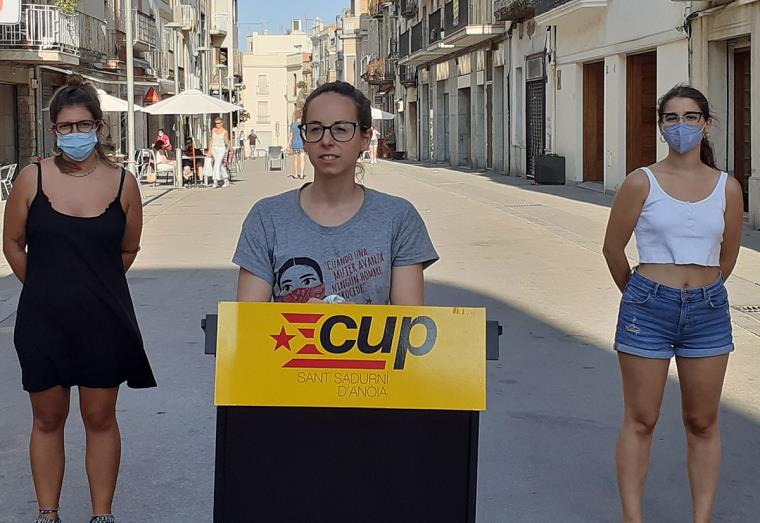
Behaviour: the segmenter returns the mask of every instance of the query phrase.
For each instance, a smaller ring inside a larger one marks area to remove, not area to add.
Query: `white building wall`
[[[753,104],[751,134],[751,176],[748,180],[749,200],[749,220],[751,228],[760,229],[760,176],[758,168],[760,164],[760,121],[755,102],[760,99],[760,1],[737,2],[711,14],[697,17],[692,24],[692,84],[706,94],[719,121],[711,134],[718,166],[725,166],[729,171],[733,171],[733,119],[727,103],[734,103],[725,96],[733,87],[732,47],[738,41],[745,42],[748,38],[751,55],[751,99]]]
[[[604,190],[616,191],[626,176],[626,125],[627,91],[626,61],[627,55],[656,50],[658,54],[658,97],[677,83],[688,82],[689,50],[687,36],[682,27],[684,22],[684,5],[658,0],[638,0],[634,2],[611,1],[606,8],[582,9],[570,15],[548,23],[557,25],[556,63],[561,79],[561,88],[556,91],[556,111],[552,108],[553,91],[558,85],[549,64],[547,68],[547,148],[566,158],[567,179],[570,183],[583,181],[583,64],[601,60],[605,61],[605,89]],[[546,41],[546,27],[540,24],[532,40],[533,48]],[[658,146],[658,157],[667,153],[667,149]],[[518,53],[515,58],[524,60],[526,54]]]

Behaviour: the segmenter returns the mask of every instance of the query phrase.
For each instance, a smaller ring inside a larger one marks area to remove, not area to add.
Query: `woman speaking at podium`
[[[318,87],[306,100],[299,129],[315,173],[313,183],[304,184],[301,188],[261,200],[255,204],[244,222],[233,262],[240,266],[237,295],[238,301],[318,302],[323,301],[368,304],[424,305],[424,269],[436,261],[438,257],[421,216],[407,200],[370,189],[357,182],[357,160],[369,144],[372,134],[371,106],[364,94],[349,83],[333,82]]]

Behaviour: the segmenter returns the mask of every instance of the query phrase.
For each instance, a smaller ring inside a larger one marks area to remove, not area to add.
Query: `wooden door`
[[[627,172],[631,172],[639,167],[651,165],[656,162],[657,132],[657,117],[656,113],[657,95],[657,56],[655,52],[627,56]]]
[[[748,211],[748,184],[747,179],[750,175],[751,163],[751,99],[750,95],[751,83],[751,55],[749,49],[736,49],[734,57],[734,175],[741,185],[744,195],[744,210]]]
[[[583,79],[583,165],[583,181],[592,181],[599,182],[603,181],[604,143],[604,62],[584,64]]]

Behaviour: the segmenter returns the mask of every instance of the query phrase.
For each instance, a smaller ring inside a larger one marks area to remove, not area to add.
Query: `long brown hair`
[[[711,113],[709,102],[703,93],[697,89],[688,85],[680,84],[669,90],[658,102],[658,117],[661,122],[664,115],[664,109],[668,102],[674,98],[689,98],[696,102],[706,123],[715,118]],[[701,142],[700,159],[706,165],[714,169],[719,170],[715,162],[715,158],[713,148],[705,134]]]
[[[72,74],[67,77],[66,85],[58,89],[53,96],[49,105],[51,121],[55,124],[61,111],[66,107],[81,106],[88,110],[97,124],[97,130],[99,141],[95,150],[99,159],[111,167],[118,167],[106,155],[100,138],[100,134],[103,125],[102,121],[103,113],[95,86],[78,74]],[[74,173],[80,170],[78,163],[68,159],[56,145],[54,163],[62,173]]]

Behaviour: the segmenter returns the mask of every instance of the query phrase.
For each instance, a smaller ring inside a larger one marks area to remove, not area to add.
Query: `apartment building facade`
[[[126,45],[132,45],[134,50],[135,104],[145,105],[175,93],[175,71],[180,90],[195,87],[208,92],[218,65],[226,59],[234,75],[242,71],[235,64],[237,34],[236,23],[237,0],[133,0],[132,26],[133,42],[126,42],[126,7],[123,0],[80,0],[70,13],[52,1],[22,3],[21,24],[0,26],[0,140],[0,162],[18,163],[22,166],[51,153],[54,146],[49,114],[45,109],[56,89],[65,83],[65,76],[72,72],[80,73],[108,93],[126,99]],[[173,128],[175,119],[150,116],[137,112],[135,120],[135,136],[138,147],[148,145],[159,127]],[[118,150],[126,151],[126,120],[119,113],[107,113],[106,118],[107,131]],[[194,122],[194,131],[189,120],[185,120],[186,133],[204,133],[206,126]],[[236,81],[230,81],[227,95],[235,90]]]
[[[247,87],[242,93],[242,103],[252,117],[245,125],[254,129],[259,139],[260,147],[265,148],[271,145],[287,147],[289,127],[293,120],[295,110],[300,100],[306,100],[299,83],[317,74],[312,59],[312,38],[303,31],[292,31],[286,35],[254,34],[249,37],[246,52],[242,54],[243,66],[243,82]],[[310,68],[312,72],[308,75],[304,72]]]

